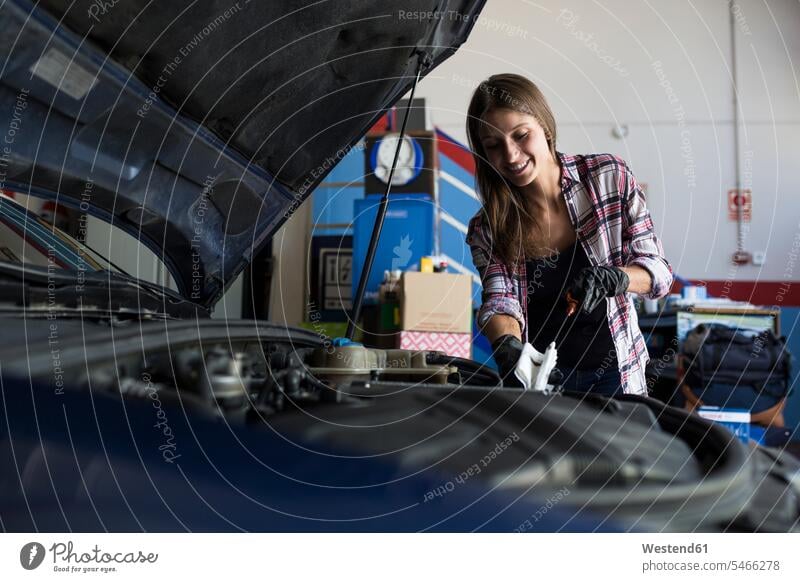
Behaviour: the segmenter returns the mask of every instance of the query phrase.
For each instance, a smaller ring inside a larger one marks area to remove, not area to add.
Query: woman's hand
[[[519,323],[515,318],[504,314],[495,314],[488,321],[483,331],[492,344],[492,355],[498,365],[499,372],[504,386],[522,386],[515,375],[514,371],[521,355],[524,346],[521,340],[521,331]]]
[[[514,371],[522,353],[524,347],[520,339],[513,335],[509,334],[500,337],[492,343],[493,356],[498,366],[501,377],[505,386],[516,386],[520,385],[514,374]]]
[[[606,297],[613,297],[628,291],[630,280],[628,275],[622,268],[602,266],[593,266],[582,269],[574,279],[567,289],[574,299],[580,302],[580,309],[586,314],[591,313]]]

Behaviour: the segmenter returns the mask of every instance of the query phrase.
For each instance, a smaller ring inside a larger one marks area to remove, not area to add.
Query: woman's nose
[[[503,149],[504,159],[505,163],[512,163],[516,161],[520,157],[519,155],[520,153],[519,148],[513,145],[505,145]]]

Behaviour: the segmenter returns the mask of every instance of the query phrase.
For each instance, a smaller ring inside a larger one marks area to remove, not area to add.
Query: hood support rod
[[[381,199],[380,204],[371,236],[363,269],[362,269],[356,294],[353,301],[353,305],[345,336],[345,340],[352,341],[357,323],[360,317],[366,286],[373,264],[388,205],[392,182],[401,149],[416,88],[420,78],[422,70],[430,58],[428,54],[417,50],[418,59],[415,78],[412,85],[408,102],[405,110],[395,151],[384,194]]]

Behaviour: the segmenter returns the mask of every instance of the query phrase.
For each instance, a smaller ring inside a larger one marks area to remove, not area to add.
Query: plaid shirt
[[[572,156],[558,153],[562,168],[561,186],[572,225],[591,264],[621,267],[639,265],[648,271],[652,278],[652,290],[644,297],[659,298],[669,293],[673,277],[671,267],[665,259],[661,243],[654,233],[654,228],[642,191],[625,161],[611,154],[581,155]],[[491,232],[481,210],[470,221],[466,240],[470,246],[474,263],[482,279],[482,304],[476,321],[481,329],[494,314],[511,315],[519,322],[523,341],[528,341],[527,316],[527,281],[524,256],[511,268],[492,253]],[[649,358],[630,292],[606,300],[608,324],[616,350],[623,392],[636,394],[647,394],[644,370]]]

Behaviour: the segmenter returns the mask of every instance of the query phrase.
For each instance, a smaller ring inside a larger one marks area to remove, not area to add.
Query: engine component
[[[366,348],[360,345],[347,345],[345,346],[331,346],[315,349],[309,359],[309,371],[318,379],[333,387],[338,387],[354,382],[362,383],[376,380],[440,384],[446,384],[450,376],[458,371],[456,367],[431,362],[430,354],[438,354],[438,352],[415,351],[396,349],[385,350]]]
[[[205,372],[200,374],[200,382],[201,390],[206,393],[209,398],[215,401],[223,408],[228,409],[242,407],[247,401],[253,378],[251,361],[247,355],[239,352],[233,353],[221,347],[215,347],[205,355]]]
[[[172,354],[173,363],[171,369],[174,373],[174,382],[177,388],[185,390],[225,410],[230,410],[243,407],[248,401],[250,391],[256,381],[252,356],[242,352],[233,352],[226,347],[214,346],[204,353],[195,347],[178,350]]]

